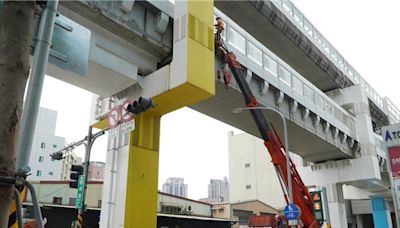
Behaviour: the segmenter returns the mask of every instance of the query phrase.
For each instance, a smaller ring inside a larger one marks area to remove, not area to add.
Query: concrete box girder
[[[243,28],[260,42],[263,44],[303,75],[313,84],[323,91],[327,91],[338,88],[342,88],[353,84],[343,73],[330,59],[326,57],[324,53],[308,39],[306,35],[301,32],[284,14],[269,1],[261,1],[259,5],[252,1],[216,1],[215,6]]]

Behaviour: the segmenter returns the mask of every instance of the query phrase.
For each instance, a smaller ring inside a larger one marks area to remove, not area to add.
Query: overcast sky
[[[373,87],[382,96],[387,96],[400,108],[398,71],[400,47],[399,41],[400,1],[392,0],[371,1],[361,0],[295,0],[294,2],[305,15],[342,55]],[[161,135],[159,189],[167,177],[183,177],[189,186],[189,197],[195,199],[207,197],[207,186],[210,178],[221,178],[228,175],[228,157],[227,132],[234,128],[189,109],[185,108],[162,117]],[[41,106],[58,111],[58,118],[56,134],[65,137],[68,142],[81,139],[86,135],[89,122],[91,99],[91,93],[46,76],[42,97]],[[106,145],[106,136],[102,136],[95,144],[92,153],[92,160],[105,161]],[[83,157],[83,147],[76,151]]]

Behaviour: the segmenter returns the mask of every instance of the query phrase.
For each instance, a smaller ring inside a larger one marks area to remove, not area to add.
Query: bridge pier
[[[347,227],[347,218],[344,200],[343,191],[343,185],[338,183],[334,183],[336,184],[330,184],[326,186],[328,199],[328,205],[330,218],[332,227]]]
[[[386,202],[384,197],[371,197],[371,203],[373,218],[374,226],[377,227],[384,227],[391,228],[393,227],[390,212],[388,209]]]
[[[140,96],[145,97],[151,97],[157,106],[135,117],[135,128],[131,133],[109,138],[104,183],[105,188],[103,192],[102,203],[102,212],[100,220],[100,226],[105,228],[124,227],[141,227],[150,228],[157,227],[158,178],[160,123],[161,116],[180,108],[191,105],[215,95],[213,21],[213,1],[180,1],[175,4],[174,18],[177,30],[174,34],[173,61],[168,65],[155,71],[143,78],[142,87],[132,87],[117,96],[110,106],[114,106],[123,103],[126,98],[136,99]],[[95,127],[105,128],[105,120],[101,120]]]

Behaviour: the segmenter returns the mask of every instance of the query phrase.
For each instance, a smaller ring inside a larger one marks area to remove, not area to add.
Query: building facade
[[[271,158],[261,139],[245,133],[234,135],[232,131],[229,135],[229,174],[231,190],[230,193],[231,203],[242,202],[255,199],[281,210],[286,204],[283,197],[283,193],[274,167],[271,162]],[[350,227],[373,227],[373,202],[371,197],[374,193],[373,191],[369,192],[359,188],[349,185],[342,185],[339,190],[343,192],[342,201],[345,206],[343,210],[346,219]],[[308,169],[308,163],[297,155],[291,153],[291,159],[296,165],[299,173],[306,185],[310,185],[315,182],[313,175],[311,175]],[[386,202],[384,207],[392,221],[395,221],[394,206]]]
[[[251,200],[249,201],[245,201],[234,203],[230,203],[226,202],[213,204],[212,209],[212,216],[215,218],[223,218],[232,220],[232,228],[249,228],[249,220],[251,216],[270,215],[279,215],[280,211],[269,205],[262,202],[258,200]]]
[[[78,156],[72,151],[68,151],[65,153],[69,155],[62,160],[62,174],[61,179],[64,180],[70,180],[71,168],[72,165],[82,165],[82,158]]]
[[[245,133],[234,135],[232,131],[228,134],[229,150],[229,169],[230,191],[230,199],[231,203],[252,200],[258,200],[275,208],[282,209],[285,205],[285,201],[283,195],[275,169],[271,162],[271,158],[261,139],[255,137]]]
[[[163,183],[162,191],[169,194],[182,197],[187,197],[188,195],[188,185],[186,184],[184,184],[184,178],[178,178],[174,177],[176,178],[168,178],[164,184]]]
[[[29,164],[31,168],[31,174],[28,178],[28,180],[61,180],[62,168],[61,164],[58,161],[51,159],[50,154],[63,148],[65,144],[65,138],[55,135],[56,124],[57,120],[57,112],[49,109],[43,108],[39,108],[38,116],[33,139]]]
[[[105,163],[103,162],[93,161],[89,163],[88,178],[88,180],[97,181],[103,181],[104,179]]]
[[[225,177],[221,180],[217,179],[210,179],[210,184],[208,184],[208,198],[210,199],[214,199],[216,203],[217,202],[229,202],[229,185],[227,177]]]
[[[214,228],[231,228],[231,223],[230,217],[213,217],[211,204],[206,203],[182,197],[172,195],[165,193],[159,192],[157,206],[157,228],[169,227]],[[43,216],[47,218],[48,222],[48,227],[68,227],[76,218],[76,210],[75,206],[76,200],[76,189],[69,188],[69,181],[34,181],[32,183],[35,188],[42,212]],[[90,227],[112,227],[107,222],[107,218],[104,223],[99,224],[99,217],[109,218],[106,212],[99,213],[102,203],[103,181],[88,181],[86,198],[87,210],[85,214],[85,223]],[[33,214],[32,208],[32,200],[30,194],[27,194],[26,202],[24,203],[31,213],[28,214]]]

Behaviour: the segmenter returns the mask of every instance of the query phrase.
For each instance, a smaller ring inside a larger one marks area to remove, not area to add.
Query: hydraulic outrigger
[[[268,122],[260,109],[249,109],[258,129],[271,156],[274,165],[277,171],[279,177],[288,187],[288,176],[285,156],[288,152],[282,143],[280,138],[277,133]],[[218,20],[217,28],[217,32],[215,35],[215,49],[216,55],[220,58],[223,63],[228,65],[243,95],[247,107],[255,107],[259,106],[257,101],[244,77],[246,74],[245,70],[237,60],[235,54],[229,51],[225,45],[223,40],[221,37],[221,32],[224,28],[222,22]],[[305,227],[310,228],[318,228],[322,226],[316,219],[313,212],[313,208],[311,196],[297,171],[294,163],[290,159],[290,168],[292,177],[293,193],[293,197],[294,203],[301,209],[301,219]],[[223,73],[225,84],[230,83],[230,75],[227,73]],[[284,194],[286,202],[289,203],[289,199],[287,194]],[[223,70],[218,72],[218,76],[224,71]]]

